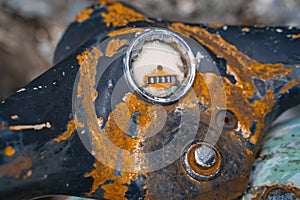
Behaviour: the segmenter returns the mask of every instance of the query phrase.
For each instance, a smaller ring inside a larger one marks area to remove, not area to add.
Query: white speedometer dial
[[[183,96],[188,90],[190,88],[195,76],[195,68],[194,57],[189,47],[181,37],[169,31],[163,30],[153,30],[140,35],[131,45],[128,50],[125,61],[125,69],[126,77],[132,87],[149,99],[161,102],[171,102],[176,100]]]

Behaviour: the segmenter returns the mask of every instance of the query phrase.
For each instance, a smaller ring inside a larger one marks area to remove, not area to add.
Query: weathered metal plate
[[[259,157],[254,164],[251,179],[252,188],[248,192],[244,199],[269,199],[267,193],[270,193],[270,189],[275,190],[283,190],[280,195],[273,195],[273,200],[282,199],[291,199],[300,198],[300,149],[300,119],[295,119],[295,120],[281,124],[273,128],[266,134],[265,143]]]
[[[264,134],[276,117],[285,110],[300,103],[300,67],[300,29],[291,27],[252,27],[217,25],[204,25],[168,22],[151,19],[124,4],[110,1],[100,1],[83,11],[69,28],[58,46],[55,60],[58,64],[0,104],[0,197],[13,199],[30,198],[47,195],[60,195],[83,196],[102,199],[233,199],[241,196],[248,186],[251,168],[258,152],[262,148]],[[133,38],[142,32],[155,27],[173,31],[185,38],[187,42],[200,44],[212,56],[213,62],[208,59],[197,68],[196,76],[191,91],[177,102],[165,105],[156,104],[131,91],[127,84],[116,84],[123,76],[123,55]],[[174,152],[179,154],[186,151],[191,143],[203,143],[207,143],[217,151],[214,167],[207,169],[198,169],[193,157],[187,152],[185,157],[170,157]],[[147,134],[153,125],[162,125],[157,134]],[[125,86],[118,91],[117,98],[113,98],[118,86]],[[194,139],[187,138],[195,130]],[[146,157],[151,153],[158,157]],[[195,172],[202,176],[190,176]],[[126,130],[135,130],[129,135]]]

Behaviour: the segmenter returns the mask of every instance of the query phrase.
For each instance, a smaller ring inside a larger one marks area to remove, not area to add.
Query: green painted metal
[[[294,120],[277,125],[268,132],[265,137],[265,142],[264,146],[259,158],[255,162],[253,169],[251,181],[252,189],[247,192],[247,194],[243,198],[244,200],[253,198],[255,192],[259,187],[277,185],[281,186],[288,185],[293,186],[300,189],[300,118]]]

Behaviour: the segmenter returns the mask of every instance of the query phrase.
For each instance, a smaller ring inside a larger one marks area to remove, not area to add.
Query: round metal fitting
[[[288,190],[283,188],[277,187],[279,188],[270,189],[270,188],[266,190],[266,192],[264,194],[262,199],[271,200],[278,199],[290,200],[294,200],[296,199],[296,195],[292,190]]]
[[[209,168],[213,166],[216,162],[216,160],[217,156],[214,150],[205,145],[200,145],[202,146],[197,147],[194,153],[195,160],[198,165],[203,168]]]
[[[223,111],[219,111],[216,116],[216,122],[217,124],[220,129],[229,130],[235,129],[237,125],[237,119],[236,115],[232,112],[227,110],[221,110]]]
[[[221,156],[217,149],[211,145],[206,143],[198,142],[193,142],[193,143],[186,147],[182,157],[182,163],[183,167],[188,175],[193,178],[199,181],[209,180],[215,178],[218,174],[221,168]]]
[[[125,76],[130,86],[136,91],[148,99],[159,102],[166,103],[173,102],[185,95],[192,85],[194,80],[197,62],[190,47],[189,46],[182,37],[170,31],[162,29],[156,29],[147,31],[137,37],[128,48],[124,62],[124,66]]]

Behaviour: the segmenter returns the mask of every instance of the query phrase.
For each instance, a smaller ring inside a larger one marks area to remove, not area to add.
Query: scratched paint
[[[45,128],[49,129],[51,128],[51,124],[48,122],[46,122],[46,123],[34,125],[15,125],[9,126],[9,130],[15,131],[28,130],[37,130],[35,131],[41,130]]]
[[[14,115],[10,117],[12,118],[11,119],[15,120],[19,119],[19,116],[18,115]]]

